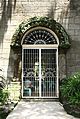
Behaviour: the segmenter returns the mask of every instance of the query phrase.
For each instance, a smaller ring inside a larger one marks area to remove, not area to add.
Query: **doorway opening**
[[[33,28],[33,30],[28,31],[24,36],[22,40],[22,97],[29,98],[57,98],[59,97],[59,93],[58,76],[58,40],[56,35],[49,29],[42,27],[36,27],[38,28]]]

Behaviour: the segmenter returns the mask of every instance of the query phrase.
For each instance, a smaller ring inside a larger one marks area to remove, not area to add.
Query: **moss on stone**
[[[50,29],[58,36],[59,40],[59,47],[63,49],[66,49],[70,47],[71,46],[70,39],[69,35],[67,33],[61,24],[57,23],[56,21],[51,18],[45,17],[35,17],[28,19],[28,20],[21,23],[18,28],[14,34],[12,38],[11,47],[21,47],[21,41],[24,34],[26,32],[30,29],[34,27],[36,27],[40,26],[45,27]]]

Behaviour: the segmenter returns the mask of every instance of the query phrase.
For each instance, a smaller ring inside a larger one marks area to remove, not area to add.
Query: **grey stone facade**
[[[21,57],[20,52],[15,51],[15,52],[10,48],[11,40],[14,33],[16,29],[22,21],[26,20],[35,16],[43,17],[47,16],[52,18],[61,24],[65,29],[70,36],[71,40],[71,47],[67,52],[65,55],[63,52],[59,54],[59,76],[61,79],[67,75],[68,76],[74,73],[75,72],[80,71],[80,4],[79,0],[4,0],[6,1],[1,0],[0,3],[0,70],[1,68],[6,79],[10,78],[8,79],[12,80],[14,78],[12,77],[17,77],[17,78],[21,76],[20,72],[17,72],[17,69],[21,66],[21,62],[20,61]],[[19,74],[17,76],[16,72],[17,73]]]

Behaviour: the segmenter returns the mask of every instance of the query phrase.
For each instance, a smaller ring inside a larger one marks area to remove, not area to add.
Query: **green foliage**
[[[78,105],[76,104],[80,105],[80,73],[76,73],[76,74],[68,78],[63,81],[60,87],[61,95],[61,96],[63,99],[63,101],[65,101],[71,104],[76,105]]]
[[[5,103],[7,100],[9,95],[8,90],[4,89],[2,89],[4,90],[0,89],[0,102],[1,104],[5,104]]]
[[[9,111],[8,113],[3,110],[5,109],[0,108],[0,119],[6,119],[7,115],[8,117]]]
[[[59,40],[59,47],[63,49],[67,49],[71,46],[70,39],[69,35],[68,35],[62,25],[58,23],[54,20],[52,18],[44,17],[35,17],[31,18],[28,20],[21,23],[13,36],[12,39],[11,47],[21,47],[21,41],[24,34],[26,32],[30,29],[34,27],[40,26],[45,27],[50,29],[58,36]]]

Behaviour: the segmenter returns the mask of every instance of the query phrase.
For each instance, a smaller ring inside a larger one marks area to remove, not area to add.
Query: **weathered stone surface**
[[[4,76],[7,80],[7,78],[12,79],[14,76],[14,65],[15,61],[13,57],[14,53],[15,54],[17,53],[12,52],[11,47],[10,49],[11,39],[15,31],[18,27],[21,22],[29,18],[36,16],[50,17],[57,21],[58,22],[63,26],[70,36],[72,40],[71,41],[71,47],[68,51],[65,58],[64,57],[64,61],[59,59],[59,65],[61,68],[63,65],[63,70],[64,68],[62,75],[69,75],[74,73],[75,72],[80,70],[80,61],[79,63],[80,57],[80,1],[78,0],[40,0],[5,0],[3,3],[3,0],[1,0],[0,3],[0,69],[3,69]],[[60,75],[60,77],[63,77],[61,74]],[[66,69],[66,74],[65,72]],[[60,65],[61,62],[61,66]]]
[[[17,106],[15,108],[12,113],[10,113],[6,119],[23,119],[21,118],[26,119],[34,119],[32,118],[37,119],[79,119],[75,117],[74,117],[70,115],[69,115],[64,111],[63,106],[60,106],[62,105],[58,102],[26,102],[23,101],[19,102]]]

